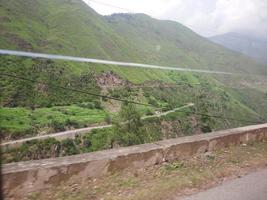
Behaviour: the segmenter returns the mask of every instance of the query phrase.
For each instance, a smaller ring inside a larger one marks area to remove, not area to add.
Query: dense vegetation
[[[121,110],[118,116],[112,120],[113,124],[113,128],[96,129],[89,133],[82,136],[77,135],[75,139],[67,139],[62,141],[58,141],[50,138],[42,141],[33,140],[25,143],[20,147],[11,149],[5,149],[3,156],[4,163],[26,160],[38,159],[63,156],[96,151],[106,149],[122,146],[127,146],[151,142],[188,135],[204,133],[221,128],[251,124],[240,121],[229,121],[226,119],[218,119],[211,117],[198,115],[197,113],[207,113],[216,115],[224,113],[225,117],[233,117],[242,120],[247,120],[247,115],[252,120],[260,120],[258,115],[253,111],[237,102],[232,100],[230,94],[218,88],[216,92],[207,86],[201,89],[200,85],[190,91],[189,86],[182,85],[187,92],[187,96],[183,96],[192,100],[197,99],[195,107],[189,108],[171,113],[165,116],[148,118],[143,120],[141,119],[142,111],[132,104],[122,106]],[[160,105],[163,101],[170,109],[179,102],[187,101],[187,99],[182,100],[178,98],[176,103],[171,96],[166,94],[174,94],[179,91],[173,91],[161,90],[155,90],[146,91],[145,95],[149,97],[153,97],[156,105]],[[198,89],[198,93],[193,93],[194,89]],[[157,91],[157,95],[155,95],[154,91]],[[190,93],[196,97],[190,96]],[[176,90],[180,90],[177,86]]]
[[[64,77],[64,72],[61,77],[57,79],[52,79],[54,82],[59,81],[59,83],[55,83],[51,86],[47,80],[43,81],[48,85],[43,85],[44,90],[40,93],[40,89],[36,83],[22,81],[18,84],[13,79],[7,78],[2,80],[3,90],[2,102],[6,107],[0,108],[1,128],[4,132],[4,139],[16,139],[38,134],[42,134],[89,126],[93,124],[104,122],[111,123],[111,116],[116,117],[116,114],[111,111],[108,105],[114,101],[68,91],[53,87],[53,85],[73,85],[72,82],[60,82],[60,78]],[[235,93],[233,89],[226,93],[225,87],[217,83],[211,78],[188,74],[181,74],[174,72],[165,72],[166,80],[146,83],[155,86],[149,87],[142,85],[136,85],[132,87],[115,88],[108,91],[108,96],[124,99],[133,100],[149,104],[153,107],[138,106],[141,115],[151,115],[159,108],[162,112],[176,108],[191,102],[195,104],[195,107],[198,112],[237,118],[241,120],[246,120],[257,121],[261,120],[260,116],[255,111],[253,104],[249,104],[249,98],[244,104],[240,103],[245,93]],[[234,121],[228,122],[224,120],[217,119],[217,123],[207,130],[220,129],[243,125],[243,123]],[[99,91],[98,87],[91,88],[92,85],[96,85],[94,80],[88,83],[88,89],[84,90],[86,87],[86,81],[84,81],[85,86],[78,85],[74,88],[80,88],[84,91],[92,91],[98,95]],[[44,80],[46,76],[39,73],[36,79]],[[22,77],[28,76],[22,71]],[[233,95],[241,99],[238,102]],[[86,73],[94,77],[94,73]],[[119,110],[120,104],[117,105]],[[16,90],[16,86],[20,88]]]
[[[28,109],[23,107],[10,108],[4,107],[0,109],[1,130],[6,132],[6,139],[17,139],[21,138],[35,135],[39,133],[45,133],[58,132],[63,131],[67,129],[80,128],[86,127],[97,123],[104,122],[108,114],[104,110],[100,109],[91,108],[87,108],[89,104],[84,107],[84,103],[80,105],[60,106],[56,106],[49,108],[40,108],[33,110]]]
[[[41,141],[32,141],[25,143],[20,148],[8,149],[4,154],[4,162],[8,162],[71,155],[98,150],[144,143],[187,135],[204,133],[214,130],[240,126],[266,120],[267,106],[265,90],[254,88],[239,89],[239,82],[245,81],[243,76],[233,76],[227,79],[222,76],[212,76],[164,70],[154,70],[135,68],[128,68],[42,59],[33,59],[10,56],[0,56],[0,70],[2,74],[10,74],[29,79],[28,81],[5,76],[1,76],[0,83],[0,126],[2,137],[6,140],[15,139],[88,126],[101,123],[113,123],[113,127],[108,129],[94,130],[82,137],[60,141],[53,139]],[[267,67],[241,55],[227,50],[206,40],[180,24],[175,22],[157,20],[142,14],[118,14],[104,17],[99,15],[87,6],[80,0],[27,0],[23,1],[11,0],[0,1],[0,48],[60,54],[126,61],[175,66],[264,75],[267,74]],[[102,94],[117,98],[125,99],[149,104],[152,106],[143,106],[123,105],[119,102],[83,93],[68,90],[74,89],[89,93]],[[157,111],[165,112],[193,102],[195,106],[185,112],[176,112],[160,117],[141,119],[145,115],[152,115]],[[203,113],[229,118],[236,118],[240,121],[198,115],[195,113]],[[103,75],[108,72],[112,77],[103,85],[98,83],[107,81]],[[116,85],[113,79],[118,79],[122,82]],[[234,81],[238,84],[227,84]]]
[[[119,114],[119,118],[114,121],[112,128],[100,129],[96,129],[89,133],[83,136],[79,136],[77,135],[75,139],[66,139],[62,141],[57,141],[56,139],[52,138],[40,141],[34,140],[26,142],[21,146],[17,148],[7,149],[4,152],[2,156],[4,163],[40,159],[70,155],[72,155],[106,149],[122,146],[129,146],[131,145],[147,143],[169,138],[173,138],[184,135],[192,135],[197,127],[192,128],[190,120],[193,117],[186,113],[176,113],[167,115],[160,118],[150,118],[146,120],[141,120],[141,114],[133,104],[123,105],[121,112]],[[178,120],[181,118],[188,119],[183,121]],[[121,123],[122,121],[128,123]]]
[[[104,17],[98,14],[88,6],[81,0],[45,0],[26,0],[22,1],[12,0],[4,0],[0,2],[0,18],[1,22],[0,41],[0,47],[3,49],[14,49],[79,56],[126,61],[131,61],[174,66],[179,67],[210,69],[224,71],[263,73],[267,74],[266,67],[240,54],[229,51],[199,36],[184,26],[176,22],[157,20],[143,14],[118,14]]]

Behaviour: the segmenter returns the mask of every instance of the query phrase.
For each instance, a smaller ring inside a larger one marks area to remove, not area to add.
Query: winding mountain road
[[[82,135],[87,133],[95,129],[100,129],[112,127],[112,125],[101,125],[97,126],[71,130],[61,132],[44,135],[36,136],[34,137],[21,139],[7,142],[1,144],[2,149],[3,148],[12,147],[10,148],[20,146],[22,143],[33,140],[43,140],[49,138],[54,138],[58,140],[63,140],[69,138],[75,138],[76,135]],[[190,107],[194,106],[194,104],[193,103],[189,103],[184,106],[165,112],[149,116],[142,117],[141,119],[146,119],[155,117],[159,117],[164,116],[171,113]]]

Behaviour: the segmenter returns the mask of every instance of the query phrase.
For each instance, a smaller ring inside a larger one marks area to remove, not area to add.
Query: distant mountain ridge
[[[0,48],[5,49],[26,50],[31,51],[89,57],[95,58],[134,62],[141,62],[149,64],[154,64],[177,67],[205,69],[234,72],[245,72],[267,74],[267,67],[245,56],[233,52],[221,47],[198,35],[186,27],[174,21],[160,20],[154,19],[144,14],[117,14],[109,16],[102,16],[97,13],[81,0],[27,0],[23,1],[11,0],[5,0],[0,2],[0,19],[1,23],[0,40]]]
[[[267,39],[257,38],[255,36],[251,36],[251,37],[245,34],[231,32],[229,33],[228,33],[211,37],[209,39],[214,42],[232,50],[239,52],[254,58],[265,63],[267,63]]]

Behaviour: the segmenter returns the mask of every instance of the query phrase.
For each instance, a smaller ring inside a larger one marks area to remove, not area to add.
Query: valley
[[[75,137],[59,141],[55,138],[27,141],[19,147],[5,150],[3,157],[3,163],[14,162],[72,155],[106,149],[146,143],[189,135],[200,134],[229,128],[265,122],[267,118],[267,80],[267,66],[241,54],[226,49],[198,35],[184,26],[176,22],[155,19],[143,14],[116,14],[109,16],[101,16],[80,0],[45,0],[30,0],[22,1],[11,0],[0,2],[0,49],[92,58],[97,59],[165,66],[187,69],[221,71],[227,74],[210,74],[172,70],[129,67],[92,63],[80,63],[72,61],[41,58],[33,58],[5,55],[0,55],[0,94],[0,121],[1,137],[4,142],[33,137],[37,137],[58,132],[97,126],[112,125],[103,129],[96,129]],[[190,103],[195,105],[180,111],[168,112]],[[153,117],[156,113],[168,113],[161,116]],[[135,105],[126,102],[138,102],[144,105]],[[132,119],[128,125],[119,123]]]

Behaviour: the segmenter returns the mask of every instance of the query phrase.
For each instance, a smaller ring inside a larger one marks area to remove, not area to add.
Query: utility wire
[[[122,10],[132,13],[134,13],[132,10],[125,8],[117,6],[111,4],[98,1],[94,0],[86,0],[86,2],[91,2],[106,6],[113,8],[120,9],[118,10]]]
[[[59,88],[65,90],[71,91],[73,92],[85,94],[93,96],[100,97],[105,99],[109,99],[119,101],[126,103],[128,103],[140,105],[152,107],[156,107],[150,104],[147,104],[139,102],[133,101],[117,98],[104,95],[97,94],[80,90],[74,88],[64,87],[65,86],[51,85],[51,84],[49,85],[55,88]],[[0,76],[4,76],[22,80],[34,83],[38,83],[48,85],[47,83],[40,82],[36,80],[30,79],[23,77],[12,74],[0,73]]]
[[[235,118],[227,117],[219,116],[215,115],[211,115],[203,113],[196,112],[192,111],[193,112],[187,111],[183,111],[183,113],[187,113],[194,114],[199,116],[203,116],[213,118],[217,118],[227,120],[229,120],[243,122],[249,123],[260,124],[265,122],[262,121],[256,121],[244,120]],[[176,112],[180,112],[179,110]]]
[[[208,38],[219,35],[222,35],[222,33],[220,33],[217,29],[209,27],[206,27],[204,28],[198,25],[193,25],[195,26],[187,26],[190,28],[194,30],[195,30],[195,32],[201,31],[204,32],[208,32],[210,36],[203,36],[207,38]],[[130,13],[137,13],[132,10],[118,6],[111,4],[95,0],[86,0],[86,2],[91,2],[102,5],[112,8],[119,9],[119,10],[123,10]],[[239,37],[232,35],[231,34],[231,38],[237,39],[241,39]]]
[[[110,99],[127,103],[129,103],[146,106],[158,108],[158,107],[155,106],[150,104],[146,104],[138,102],[125,100],[124,99],[116,98],[108,96],[91,93],[76,89],[59,86],[52,85],[52,87],[60,88],[61,89],[68,90],[74,92],[81,93],[93,96]],[[221,119],[228,120],[243,122],[256,124],[265,123],[262,121],[257,121],[243,120],[235,118],[219,116],[206,114],[204,113],[200,113],[192,111],[186,111],[178,110],[174,112],[176,112],[193,114],[201,116],[205,116],[208,117]],[[22,80],[35,83],[40,83],[36,80],[34,80],[19,76],[12,74],[0,73],[0,76],[4,76]],[[42,84],[44,84],[43,82]],[[47,83],[46,85],[48,85]]]

